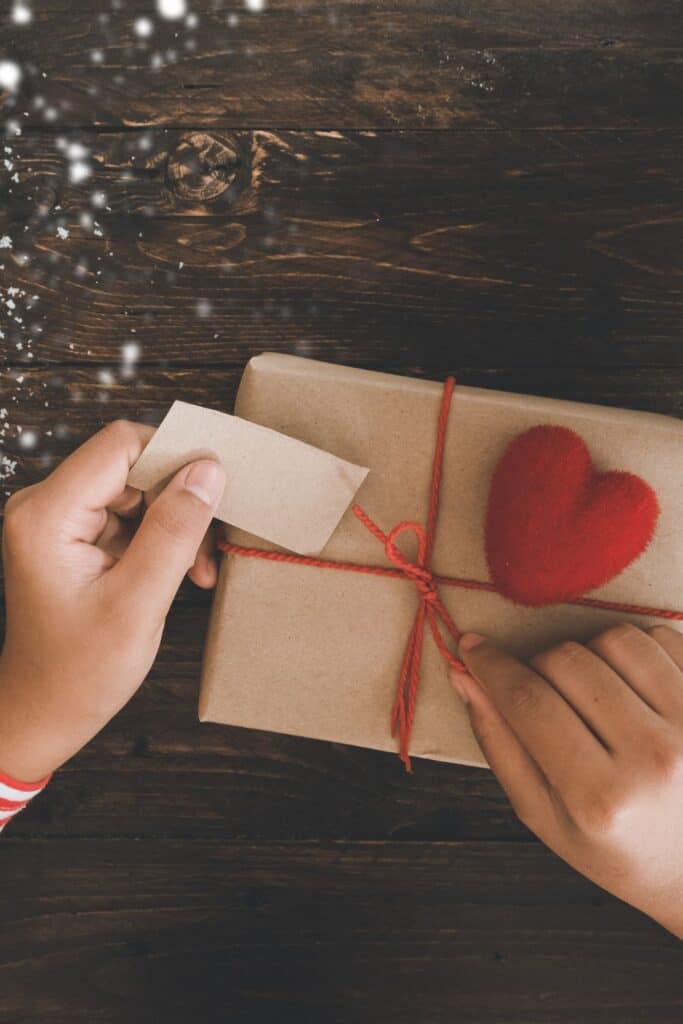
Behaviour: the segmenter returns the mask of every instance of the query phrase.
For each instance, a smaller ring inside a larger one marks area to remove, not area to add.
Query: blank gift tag
[[[227,480],[225,490],[216,512],[216,518],[299,554],[315,557],[322,551],[369,471],[322,450],[243,419],[176,400],[131,472],[127,482],[133,487],[146,491],[165,483],[184,465],[199,458],[216,458],[224,468]]]

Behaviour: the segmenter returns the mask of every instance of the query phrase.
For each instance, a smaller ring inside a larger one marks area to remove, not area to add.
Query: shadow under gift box
[[[213,606],[202,675],[199,719],[386,750],[397,749],[390,728],[390,715],[405,649],[420,598],[410,581],[227,555],[223,559]],[[569,427],[585,440],[597,470],[625,470],[640,476],[655,490],[661,510],[653,539],[644,552],[618,576],[589,595],[608,601],[675,610],[683,608],[681,513],[683,506],[683,423],[661,415],[456,386],[447,428],[440,505],[432,563],[436,575],[487,580],[484,529],[491,476],[506,447],[519,433],[543,423]],[[355,499],[386,533],[404,519],[426,524],[432,464],[442,384],[268,353],[251,359],[242,378],[234,413],[371,469]],[[583,640],[626,618],[645,628],[662,619],[566,604],[536,608],[522,607],[496,593],[442,587],[439,596],[460,630],[481,632],[522,657],[566,639]],[[447,665],[427,631],[410,752],[414,756],[473,765],[487,764],[469,728],[466,712],[452,693]],[[390,566],[382,546],[348,509],[320,557],[370,566]],[[272,550],[273,546],[231,527],[226,537],[235,544]]]

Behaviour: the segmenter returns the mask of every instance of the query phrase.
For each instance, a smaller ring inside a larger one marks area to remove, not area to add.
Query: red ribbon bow
[[[426,622],[428,624],[436,644],[443,657],[453,667],[461,671],[466,670],[464,665],[449,649],[439,628],[439,619],[457,645],[461,636],[460,632],[440,599],[435,578],[427,563],[429,549],[427,533],[419,523],[406,521],[399,523],[386,536],[360,506],[354,504],[353,513],[383,545],[387,557],[403,576],[414,583],[421,597],[402,663],[391,719],[392,736],[398,733],[400,740],[400,756],[407,770],[411,771],[408,747],[420,676],[420,669]],[[410,531],[417,537],[418,547],[416,560],[412,563],[395,544],[399,536]]]

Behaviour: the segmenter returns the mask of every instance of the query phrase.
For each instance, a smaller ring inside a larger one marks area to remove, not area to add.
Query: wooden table
[[[0,268],[5,423],[3,493],[35,480],[103,423],[119,415],[157,423],[174,397],[229,410],[246,359],[266,349],[435,378],[455,370],[466,383],[678,414],[682,395],[682,8],[678,0],[502,0],[494,5],[456,0],[337,0],[332,4],[271,0],[260,13],[228,0],[189,0],[189,20],[160,20],[151,4],[106,0],[30,0],[33,21],[14,25],[4,3],[0,51],[24,68],[19,94],[0,96],[7,129],[0,179]],[[209,598],[187,585],[173,609],[158,663],[132,704],[58,776],[1,841],[0,1022],[60,1024],[103,1022],[315,1022],[621,1024],[683,1020],[683,965],[680,946],[653,924],[575,875],[520,826],[491,774],[423,762],[406,778],[397,759],[368,751],[210,725],[196,721],[197,683]]]

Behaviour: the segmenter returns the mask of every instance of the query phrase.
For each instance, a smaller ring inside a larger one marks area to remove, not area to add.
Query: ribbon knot
[[[410,580],[414,582],[423,600],[433,604],[441,604],[434,576],[430,569],[425,566],[425,560],[427,553],[427,538],[422,526],[415,522],[401,522],[386,536],[384,545],[387,558]],[[396,541],[403,532],[411,532],[417,537],[418,545],[416,560],[412,563],[397,546]],[[357,517],[379,540],[383,537],[382,533],[359,506],[354,506],[353,510]]]
[[[421,595],[422,599],[432,604],[435,604],[439,602],[439,598],[434,580],[430,573],[429,579],[420,579],[419,577],[415,577],[415,581],[418,589]]]
[[[359,505],[353,505],[353,512],[358,519],[383,545],[387,558],[404,577],[415,584],[420,600],[402,663],[391,719],[392,735],[399,734],[400,756],[407,770],[411,771],[408,748],[420,676],[420,670],[426,624],[428,625],[438,649],[450,666],[464,672],[465,666],[450,650],[441,630],[443,626],[457,645],[461,634],[441,600],[434,575],[429,565],[433,543],[428,532],[418,522],[402,521],[386,535]],[[397,546],[399,536],[410,532],[417,538],[417,552],[415,560],[411,561]]]

